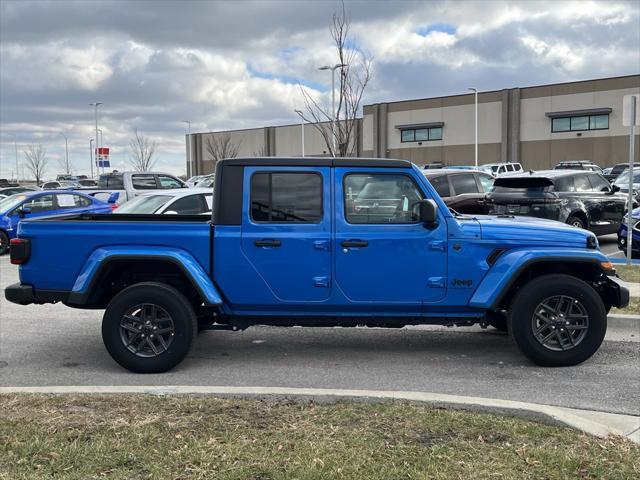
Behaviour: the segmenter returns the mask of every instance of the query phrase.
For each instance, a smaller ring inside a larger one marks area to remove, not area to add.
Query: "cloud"
[[[52,158],[62,155],[64,144],[61,131],[69,137],[70,154],[79,171],[88,171],[88,143],[93,134],[93,111],[87,103],[102,100],[99,120],[106,142],[121,165],[126,163],[128,143],[134,128],[158,141],[162,168],[177,173],[184,172],[184,120],[192,120],[192,132],[257,127],[298,121],[292,109],[302,107],[299,83],[321,102],[329,102],[330,75],[317,67],[337,61],[329,32],[331,17],[340,2],[304,2],[303,8],[288,1],[166,1],[150,3],[146,1],[29,1],[3,0],[0,4],[0,176],[7,176],[14,164],[15,144],[44,143]],[[374,77],[365,95],[364,103],[461,93],[471,84],[482,90],[637,73],[640,69],[640,3],[631,1],[545,1],[375,2],[355,0],[345,2],[352,21],[348,47],[365,51],[374,57]]]

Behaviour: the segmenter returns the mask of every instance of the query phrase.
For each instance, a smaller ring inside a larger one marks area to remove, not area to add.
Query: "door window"
[[[442,197],[450,197],[450,192],[449,181],[447,176],[441,176],[429,178],[429,181],[432,185],[438,194]]]
[[[455,195],[468,194],[479,193],[478,185],[473,174],[457,174],[451,176],[451,182],[453,190]]]
[[[424,196],[411,177],[401,174],[350,174],[345,177],[344,188],[345,215],[347,222],[354,224],[397,224],[416,223],[419,219],[417,204]]]
[[[251,180],[251,219],[257,222],[286,223],[319,223],[322,218],[322,178],[318,173],[278,172],[255,173]]]
[[[158,179],[160,184],[161,189],[167,189],[182,188],[183,185],[176,179],[172,177],[165,175],[158,175]]]
[[[494,179],[492,176],[484,174],[477,174],[479,180],[481,185],[481,188],[483,192],[488,193],[491,189],[493,187]]]
[[[588,192],[592,191],[592,187],[587,175],[582,174],[574,176],[574,182],[575,188],[577,192]]]
[[[137,174],[132,176],[132,184],[135,189],[157,189],[155,175],[151,174]]]
[[[610,190],[610,185],[601,175],[593,174],[588,176],[592,186],[593,191],[600,192],[606,192]]]
[[[53,199],[53,195],[43,195],[28,201],[23,204],[23,208],[29,209],[31,213],[38,213],[53,210],[54,206]]]
[[[204,195],[190,195],[179,199],[167,207],[166,211],[174,211],[182,215],[196,215],[208,211],[207,205],[204,199]]]

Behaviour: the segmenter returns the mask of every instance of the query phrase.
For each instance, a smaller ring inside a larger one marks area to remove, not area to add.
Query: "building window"
[[[596,130],[609,129],[609,117],[608,113],[603,115],[590,115],[567,117],[558,117],[552,118],[552,133],[561,132],[575,131]]]
[[[402,129],[401,132],[401,143],[412,142],[431,141],[438,140],[442,140],[442,127],[431,127],[429,128],[424,128]]]

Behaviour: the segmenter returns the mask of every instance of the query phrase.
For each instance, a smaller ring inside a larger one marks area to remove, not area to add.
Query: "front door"
[[[446,272],[447,262],[445,221],[441,221],[430,230],[418,221],[416,203],[426,197],[424,188],[416,183],[413,178],[404,171],[389,169],[377,169],[360,173],[345,168],[335,168],[335,191],[336,227],[334,251],[336,270],[336,286],[350,303],[377,304],[378,311],[383,308],[421,311],[422,302],[434,302],[443,298],[446,292]]]
[[[245,197],[242,231],[242,251],[262,283],[274,298],[274,302],[322,302],[329,298],[332,286],[331,269],[331,197],[330,168],[288,167],[247,167],[243,188],[249,195]]]

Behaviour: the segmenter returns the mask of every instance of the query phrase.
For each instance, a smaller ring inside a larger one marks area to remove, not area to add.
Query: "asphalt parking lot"
[[[479,396],[640,415],[640,405],[637,400],[640,389],[640,328],[622,332],[610,331],[600,351],[588,361],[576,367],[548,369],[535,366],[519,353],[509,337],[492,330],[435,327],[388,330],[383,329],[295,328],[254,327],[242,332],[206,332],[200,335],[189,357],[177,368],[169,373],[156,375],[136,375],[123,370],[108,355],[103,346],[100,334],[102,311],[78,310],[59,305],[29,306],[23,307],[6,302],[3,295],[0,304],[0,386],[96,385],[176,385],[255,386],[397,390]],[[17,281],[17,268],[10,265],[6,256],[0,259],[0,288]]]

